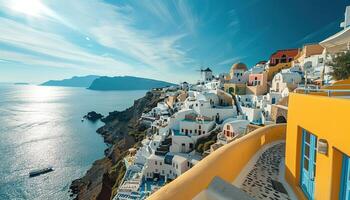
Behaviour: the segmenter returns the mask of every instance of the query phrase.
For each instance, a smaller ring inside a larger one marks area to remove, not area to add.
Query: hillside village
[[[229,71],[214,75],[210,67],[201,70],[201,80],[193,84],[185,82],[178,85],[153,90],[162,94],[164,100],[160,102],[149,113],[143,113],[140,121],[148,126],[146,137],[142,142],[141,147],[129,149],[129,155],[124,160],[127,171],[113,199],[144,199],[194,166],[204,158],[223,146],[232,142],[262,127],[273,124],[286,123],[288,118],[289,93],[307,93],[325,88],[335,82],[332,76],[332,60],[341,53],[349,50],[350,42],[350,19],[346,19],[342,27],[345,29],[316,44],[306,44],[300,48],[292,49],[282,49],[272,53],[267,61],[259,61],[255,66],[248,66],[241,62],[233,64]],[[349,13],[350,6],[346,9]]]

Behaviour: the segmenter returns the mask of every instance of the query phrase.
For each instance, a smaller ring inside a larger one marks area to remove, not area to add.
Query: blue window
[[[317,137],[314,135],[303,129],[302,132],[302,145],[301,166],[301,176],[300,183],[302,190],[306,196],[309,200],[313,200],[314,199],[314,195],[315,185],[314,181],[316,170],[317,142]]]
[[[276,99],[274,98],[272,98],[272,102],[270,103],[275,104],[276,103]]]
[[[340,195],[340,200],[350,200],[350,159],[348,156],[344,155],[343,157],[342,168],[342,172],[341,187],[341,191],[339,197]]]

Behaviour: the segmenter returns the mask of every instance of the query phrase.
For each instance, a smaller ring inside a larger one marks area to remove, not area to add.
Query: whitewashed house
[[[282,73],[280,72],[275,75],[272,81],[272,85],[270,89],[270,91],[277,92],[281,92],[286,88],[290,88],[288,89],[293,90],[298,87],[298,85],[302,80],[302,78],[300,74],[292,72]]]
[[[250,122],[247,120],[240,120],[234,119],[236,120],[229,121],[224,124],[222,132],[218,135],[218,141],[222,143],[223,144],[225,144],[231,141],[236,137],[237,137],[241,136],[245,134],[247,130],[247,126],[248,126]]]

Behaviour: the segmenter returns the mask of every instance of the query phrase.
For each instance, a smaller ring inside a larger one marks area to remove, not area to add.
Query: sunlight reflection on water
[[[0,153],[1,157],[0,168],[0,199],[69,199],[68,189],[71,181],[83,175],[95,159],[102,158],[105,147],[102,137],[95,133],[96,129],[102,125],[100,122],[92,123],[86,121],[82,124],[81,119],[83,115],[92,110],[106,114],[110,111],[124,109],[131,105],[135,99],[143,96],[145,91],[104,92],[92,91],[81,88],[74,88],[8,85],[0,85]],[[56,168],[53,172],[32,178],[28,178],[28,171],[50,165]]]

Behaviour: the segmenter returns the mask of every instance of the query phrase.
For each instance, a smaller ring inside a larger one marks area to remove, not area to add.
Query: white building
[[[223,130],[222,131],[218,136],[218,141],[224,144],[225,144],[231,141],[236,137],[237,137],[241,136],[245,134],[247,130],[247,126],[248,126],[250,122],[247,120],[240,120],[234,119],[234,120],[226,122],[223,126]]]
[[[209,68],[207,68],[201,71],[203,75],[201,76],[203,76],[203,80],[204,82],[208,82],[213,80],[213,74],[211,69]]]
[[[215,121],[207,117],[197,115],[196,113],[192,113],[187,115],[186,114],[185,119],[184,119],[179,122],[179,129],[177,130],[174,129],[172,135],[172,143],[170,147],[170,152],[187,153],[193,151],[195,143],[196,143],[198,139],[205,136],[209,134],[211,130],[215,127]]]
[[[339,25],[345,29],[349,27],[350,25],[350,6],[347,6],[346,9],[345,13],[344,22],[343,22]]]
[[[324,54],[326,61],[327,62],[328,62],[332,61],[334,57],[338,56],[340,54],[350,50],[350,25],[349,27],[350,21],[350,6],[347,6],[346,8],[344,22],[341,23],[341,27],[345,28],[341,31],[335,34],[320,42],[320,46],[324,47]],[[323,77],[320,78],[323,79],[324,83],[331,83],[332,79],[331,72],[332,74],[332,67],[330,66],[325,66]]]
[[[272,105],[278,103],[282,97],[282,94],[279,92],[271,92],[265,95],[237,95],[237,99],[239,104],[242,111],[245,116],[245,119],[251,122],[251,123],[261,125],[259,124],[264,124],[271,120],[271,109]]]
[[[170,179],[172,180],[176,178],[188,170],[194,165],[197,163],[199,158],[188,154],[169,153],[164,156],[161,156],[153,155],[148,158],[147,163],[144,168],[143,171],[144,177],[150,179],[163,177],[165,180]]]
[[[180,86],[182,90],[187,91],[188,91],[189,87],[189,84],[187,82],[183,82],[179,84],[181,85]]]
[[[298,85],[301,81],[302,80],[301,75],[297,73],[291,72],[284,73],[280,72],[275,75],[272,81],[272,86],[270,89],[270,91],[278,92],[282,92],[285,88],[293,89],[292,90],[298,87]]]
[[[212,90],[208,92],[189,92],[189,96],[185,102],[184,103],[184,108],[189,109],[193,109],[197,114],[208,117],[217,122],[223,121],[224,120],[230,117],[234,117],[237,116],[237,112],[236,107],[231,105],[227,105],[221,101],[218,95],[217,90]]]

